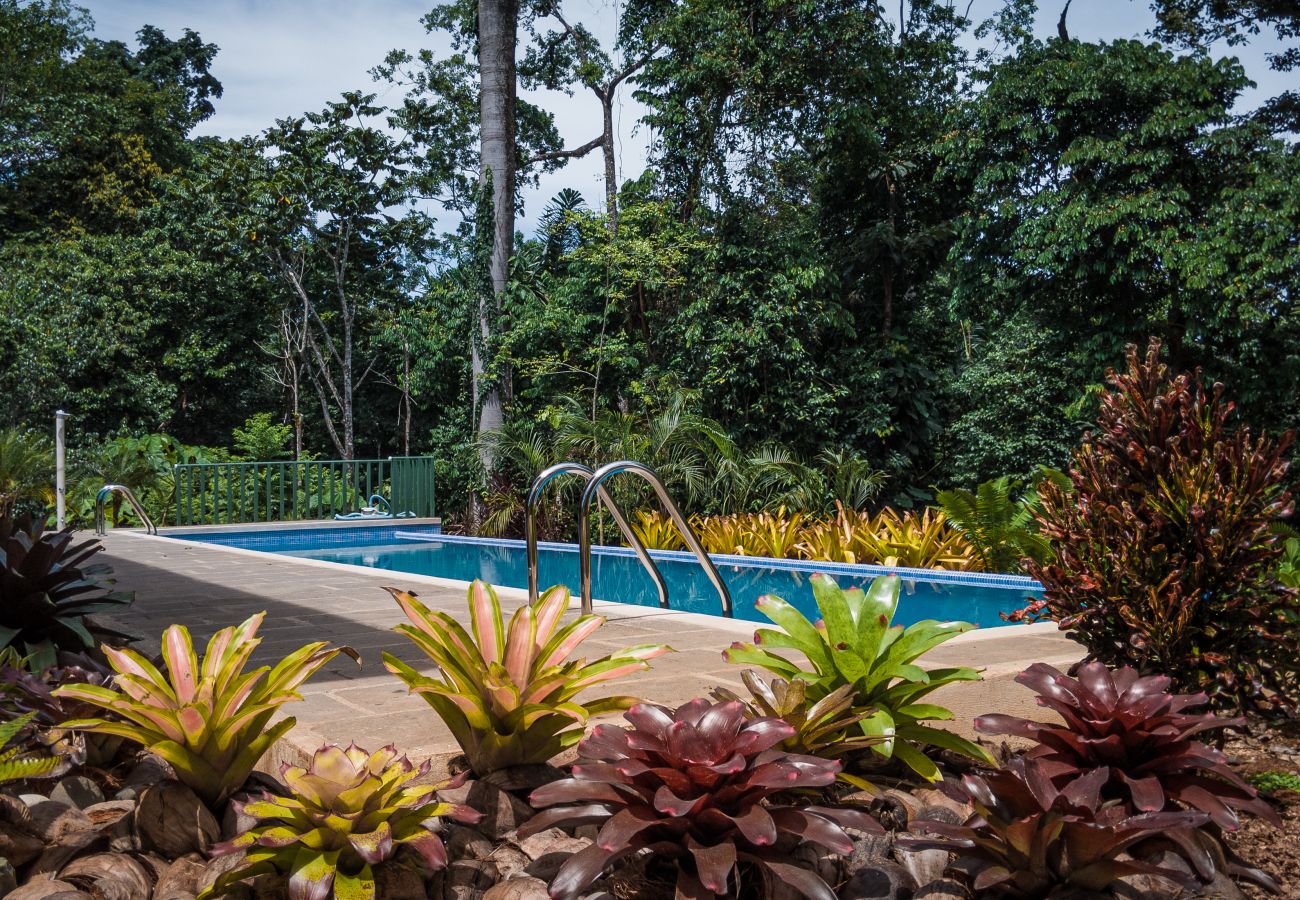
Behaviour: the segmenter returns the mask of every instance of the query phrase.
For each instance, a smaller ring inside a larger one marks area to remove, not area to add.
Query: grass
[[[1300,793],[1300,774],[1293,772],[1268,771],[1251,774],[1246,779],[1262,793],[1269,795],[1282,791],[1290,791]]]

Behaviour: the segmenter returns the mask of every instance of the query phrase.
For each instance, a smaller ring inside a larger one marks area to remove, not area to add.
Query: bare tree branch
[[[579,158],[602,146],[604,142],[603,134],[576,148],[535,154],[520,163],[520,169],[539,162],[565,158]]]

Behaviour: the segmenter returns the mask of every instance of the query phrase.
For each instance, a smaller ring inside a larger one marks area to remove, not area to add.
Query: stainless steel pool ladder
[[[156,535],[157,527],[131,490],[127,486],[119,484],[107,484],[97,493],[95,511],[95,533],[102,536],[107,534],[105,510],[106,501],[112,494],[117,493],[122,495],[145,527],[146,533]]]
[[[730,592],[713,562],[700,544],[684,515],[668,494],[659,476],[649,466],[633,461],[615,461],[595,470],[577,463],[561,463],[542,472],[535,481],[527,502],[526,528],[529,587],[530,599],[536,600],[538,593],[538,561],[536,531],[536,507],[545,486],[552,478],[564,473],[584,475],[586,482],[580,501],[579,526],[579,576],[582,613],[590,613],[592,609],[592,573],[589,510],[598,498],[605,504],[631,546],[655,582],[661,608],[670,608],[664,579],[643,545],[603,486],[604,481],[611,476],[626,472],[638,475],[649,483],[718,593],[723,616],[733,617],[733,608]]]
[[[546,486],[559,475],[578,475],[588,484],[595,473],[590,467],[574,462],[562,462],[546,469],[536,477],[526,500],[526,537],[529,598],[534,603],[539,597],[538,566],[537,509]],[[655,584],[661,608],[669,608],[666,583],[644,546],[615,502],[602,486],[597,493]],[[583,609],[589,611],[590,603],[586,602]]]

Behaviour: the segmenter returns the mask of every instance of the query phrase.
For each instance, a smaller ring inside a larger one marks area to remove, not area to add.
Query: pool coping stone
[[[333,593],[330,579],[313,578],[310,573],[346,575],[351,588],[358,577],[379,587],[386,583],[430,589],[420,596],[431,605],[462,607],[468,582],[228,546],[208,541],[192,541],[169,534],[154,536],[137,529],[113,529],[105,540],[104,561],[112,565],[115,557],[145,567],[144,595],[124,616],[105,617],[131,632],[131,618],[144,619],[133,630],[156,642],[160,622],[183,621],[191,607],[164,587],[167,572],[202,586],[204,575],[216,566],[221,575],[209,578],[213,593],[238,589],[242,595],[266,597],[269,605],[284,596],[279,586]],[[596,600],[595,611],[607,618],[610,630],[591,639],[597,653],[656,638],[676,645],[681,652],[660,658],[653,669],[634,678],[643,685],[635,692],[653,702],[676,704],[719,685],[743,692],[737,670],[701,647],[722,649],[731,640],[749,640],[759,623],[692,612],[668,610]],[[411,711],[383,712],[385,702],[401,707],[407,698],[404,691],[386,690],[391,675],[376,681],[373,670],[354,683],[338,682],[327,688],[309,682],[302,690],[306,702],[291,704],[299,724],[263,759],[260,768],[276,772],[281,764],[303,765],[322,744],[356,739],[368,745],[391,742],[394,734],[413,734],[412,758],[432,761],[431,777],[438,777],[459,750],[448,735],[431,743],[424,736],[444,726],[424,727],[412,722]],[[1011,680],[1027,663],[1040,661],[1061,667],[1078,662],[1084,651],[1049,622],[976,629],[954,638],[932,652],[943,655],[942,665],[970,665],[982,669],[983,681],[945,686],[934,697],[957,714],[950,727],[969,736],[972,716],[992,710],[1041,718],[1029,692]],[[310,605],[281,627],[289,633],[310,631]],[[330,611],[331,616],[363,624],[369,605]],[[502,601],[527,601],[526,589],[497,587]],[[168,549],[208,551],[200,556],[166,554]],[[118,589],[136,588],[120,571]],[[292,640],[281,633],[273,638],[276,645]],[[421,722],[434,715],[421,704]],[[195,616],[209,613],[201,607],[193,610]],[[346,524],[373,525],[373,520]],[[1018,642],[1008,650],[1007,639]]]

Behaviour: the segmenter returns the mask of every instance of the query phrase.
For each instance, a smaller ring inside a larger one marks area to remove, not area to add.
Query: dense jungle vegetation
[[[1265,34],[1296,42],[1300,13],[1289,2],[1153,0],[1158,26],[1151,35],[1098,43],[1032,34],[1036,3],[1012,0],[989,22],[967,20],[959,3],[915,0],[901,10],[868,0],[635,0],[624,5],[617,46],[605,47],[549,0],[517,5],[506,164],[488,165],[489,135],[480,133],[482,82],[476,4],[462,0],[432,9],[422,26],[454,37],[451,54],[396,52],[375,63],[374,82],[238,141],[191,136],[220,100],[216,47],[191,30],[174,36],[142,23],[135,47],[96,38],[89,15],[61,0],[0,0],[0,427],[47,429],[56,407],[72,413],[78,447],[162,434],[183,447],[229,447],[240,428],[246,457],[436,455],[445,514],[475,508],[507,531],[530,474],[554,459],[635,456],[670,471],[696,513],[734,513],[787,501],[797,480],[815,512],[867,497],[905,507],[927,502],[937,491],[1062,465],[1091,419],[1106,368],[1123,364],[1124,345],[1159,338],[1172,371],[1200,368],[1238,401],[1237,416],[1272,432],[1295,425],[1300,407],[1300,99],[1292,92],[1240,109],[1249,78],[1239,61],[1212,51]],[[517,195],[540,172],[588,151],[607,155],[604,196],[561,192],[524,233]],[[617,172],[607,117],[620,91],[640,98],[654,142],[644,171]],[[607,127],[587,146],[565,148],[550,115],[513,88],[566,87]],[[513,253],[492,262],[504,183]],[[1271,58],[1278,69],[1300,65],[1300,46]]]

